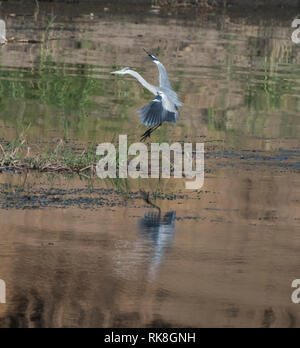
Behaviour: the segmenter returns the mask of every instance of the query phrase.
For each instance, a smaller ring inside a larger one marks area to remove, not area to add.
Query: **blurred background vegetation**
[[[150,81],[157,84],[157,70],[143,53],[142,47],[148,48],[166,64],[173,85],[185,104],[176,126],[165,125],[155,136],[158,141],[191,139],[196,141],[198,137],[221,139],[231,146],[241,146],[256,137],[282,139],[287,137],[299,141],[299,88],[300,84],[299,47],[291,42],[291,7],[281,10],[281,16],[274,18],[272,13],[259,12],[256,17],[244,11],[238,13],[225,10],[217,14],[211,9],[197,12],[185,9],[174,12],[156,6],[163,4],[157,0],[154,7],[137,7],[128,12],[120,12],[120,5],[104,5],[105,1],[80,1],[74,12],[68,12],[73,4],[68,1],[60,3],[36,1],[30,4],[20,1],[21,6],[12,8],[12,2],[0,4],[0,17],[6,20],[8,37],[36,39],[42,42],[35,44],[10,44],[0,47],[0,135],[3,141],[10,141],[20,134],[30,125],[28,136],[32,143],[50,143],[62,139],[88,144],[115,139],[120,134],[127,134],[135,141],[144,130],[138,121],[136,111],[150,100],[151,94],[144,90],[131,78],[114,78],[109,72],[125,65],[136,69]]]

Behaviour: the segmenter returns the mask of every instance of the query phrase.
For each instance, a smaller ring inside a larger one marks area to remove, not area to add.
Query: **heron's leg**
[[[153,127],[152,127],[148,129],[147,130],[141,137],[141,139],[145,139],[144,140],[148,137],[150,137],[152,132],[154,132],[154,130],[155,130],[160,126],[158,125]]]
[[[162,124],[158,124],[160,125],[157,125],[148,129],[141,137],[141,142],[144,142],[148,137],[150,138],[152,133],[159,128]]]
[[[141,136],[141,142],[147,141],[145,140],[149,137],[150,139],[152,132],[154,132],[158,127],[159,126],[155,126],[150,128]]]

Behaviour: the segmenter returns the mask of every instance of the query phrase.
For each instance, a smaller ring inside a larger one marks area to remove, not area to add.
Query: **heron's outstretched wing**
[[[143,107],[138,111],[141,122],[145,125],[149,127],[155,126],[160,124],[164,121],[162,120],[163,113],[162,98],[158,95],[155,99]]]
[[[145,125],[149,127],[153,127],[154,126],[159,125],[166,121],[170,122],[175,123],[178,117],[177,109],[175,106],[171,107],[168,103],[167,99],[163,96],[157,95],[155,99],[143,107],[138,111],[141,122]]]
[[[159,86],[161,87],[165,87],[171,89],[171,87],[168,76],[167,72],[163,64],[161,63],[157,60],[155,63],[157,64],[159,72]]]

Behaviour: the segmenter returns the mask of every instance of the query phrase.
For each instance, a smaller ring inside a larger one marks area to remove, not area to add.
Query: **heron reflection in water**
[[[161,216],[157,213],[152,212],[146,213],[139,223],[139,227],[141,235],[152,242],[154,249],[154,253],[152,261],[152,267],[156,269],[162,262],[165,250],[173,244],[174,235],[175,229],[175,225],[176,211],[171,211]]]
[[[174,238],[175,231],[175,227],[176,211],[171,211],[164,214],[161,213],[161,209],[153,203],[151,201],[149,198],[149,193],[142,192],[143,200],[155,209],[154,211],[148,212],[144,214],[143,218],[140,219],[139,224],[139,230],[142,237],[146,240],[150,241],[153,247],[153,253],[151,257],[151,264],[150,273],[153,275],[155,271],[162,263],[166,250],[172,246]]]
[[[127,67],[118,71],[112,72],[112,74],[123,75],[130,75],[137,79],[141,84],[155,96],[155,99],[143,107],[138,111],[140,120],[145,126],[150,127],[141,137],[141,141],[144,141],[151,136],[152,132],[159,128],[164,122],[176,123],[178,116],[178,107],[182,107],[184,105],[179,100],[177,95],[172,88],[169,80],[167,72],[163,64],[154,56],[145,50],[145,51],[151,59],[157,66],[159,71],[159,87],[155,86],[149,83],[137,72]]]
[[[172,248],[175,231],[176,212],[172,211],[162,214],[160,208],[150,201],[149,193],[141,192],[141,197],[147,204],[153,208],[143,215],[139,220],[137,224],[138,232],[137,236],[132,240],[125,238],[118,241],[116,245],[116,253],[114,257],[114,271],[120,278],[131,279],[138,277],[149,280],[155,280],[158,271],[162,265],[167,251]]]

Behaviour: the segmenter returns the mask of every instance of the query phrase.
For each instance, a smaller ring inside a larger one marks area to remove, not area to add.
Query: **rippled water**
[[[124,66],[133,67],[149,81],[156,83],[157,69],[144,53],[143,48],[150,50],[165,64],[174,88],[185,105],[176,125],[166,124],[152,136],[155,141],[174,141],[205,142],[206,166],[205,186],[198,193],[184,190],[184,180],[154,180],[130,181],[125,184],[98,181],[92,182],[50,175],[0,173],[0,278],[7,283],[7,305],[0,305],[0,326],[35,327],[96,327],[171,326],[182,327],[299,326],[299,307],[291,303],[291,282],[300,277],[299,253],[300,249],[300,153],[299,149],[300,73],[300,47],[291,42],[293,13],[283,9],[276,17],[268,14],[222,13],[215,15],[205,11],[161,10],[142,7],[134,10],[101,5],[73,5],[41,4],[37,6],[1,4],[0,17],[6,21],[7,38],[42,40],[42,44],[13,43],[0,47],[0,139],[2,143],[13,140],[25,130],[31,149],[54,149],[62,138],[66,144],[81,146],[114,140],[120,134],[128,134],[130,141],[138,141],[145,128],[138,123],[136,111],[150,100],[151,96],[132,78],[113,77],[110,72]]]

